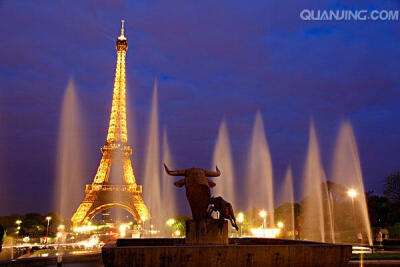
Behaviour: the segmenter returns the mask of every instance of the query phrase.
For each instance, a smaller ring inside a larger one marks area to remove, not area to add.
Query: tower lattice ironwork
[[[84,197],[78,208],[71,218],[73,225],[77,226],[88,223],[96,214],[112,207],[118,206],[126,210],[132,214],[136,221],[146,221],[150,216],[142,197],[142,186],[136,184],[136,180],[134,174],[130,157],[132,153],[132,149],[128,144],[128,139],[126,117],[126,85],[125,74],[126,70],[125,63],[126,54],[128,46],[127,39],[124,34],[124,20],[122,20],[121,34],[116,40],[117,60],[115,74],[111,112],[107,136],[105,144],[101,149],[102,153],[102,157],[93,182],[92,184],[86,186]],[[113,184],[109,182],[111,166],[122,164],[120,173],[123,175],[123,184]]]

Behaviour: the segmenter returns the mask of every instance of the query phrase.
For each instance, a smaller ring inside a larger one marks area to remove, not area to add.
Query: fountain
[[[169,175],[182,176],[185,178],[175,181],[174,185],[178,187],[186,187],[186,194],[192,211],[193,219],[186,222],[186,239],[176,238],[129,239],[118,239],[115,245],[105,245],[102,249],[103,262],[105,266],[217,266],[347,266],[351,253],[351,246],[313,242],[264,238],[228,238],[228,223],[223,219],[213,219],[207,216],[207,204],[212,203],[216,209],[217,202],[211,200],[210,188],[216,184],[206,177],[217,177],[222,173],[216,167],[216,171],[210,171],[199,168],[193,168],[171,171],[165,166],[166,171]],[[223,214],[233,215],[232,206],[222,199],[218,199],[220,205],[217,209]]]
[[[172,218],[177,214],[176,206],[176,202],[174,188],[171,186],[166,177],[168,175],[163,172],[161,182],[161,199],[168,200],[166,203],[163,203],[163,211],[161,215],[162,221],[165,222],[170,218]],[[163,133],[162,150],[162,154],[163,162],[169,166],[173,166],[173,162],[171,153],[168,141],[167,131],[165,127]],[[165,229],[165,223],[163,225]],[[171,231],[166,231],[168,233]],[[165,234],[165,230],[163,234]]]
[[[220,186],[215,188],[213,191],[215,196],[222,195],[224,196],[235,205],[234,192],[234,172],[233,168],[232,155],[230,147],[230,143],[227,128],[225,121],[222,121],[219,129],[217,141],[214,150],[213,162],[213,166],[219,165],[218,166],[225,171],[224,172],[221,177]]]
[[[295,230],[296,232],[295,225],[294,202],[293,182],[292,173],[291,167],[289,166],[286,172],[284,183],[282,190],[282,197],[280,197],[285,199],[281,200],[282,204],[283,203],[287,202],[290,206],[290,220],[289,222],[285,222],[287,228],[291,229],[291,235],[292,239],[295,239]],[[289,228],[288,226],[289,223]]]
[[[84,184],[84,155],[82,135],[81,116],[78,100],[76,95],[74,81],[71,79],[68,84],[65,92],[62,107],[59,135],[58,146],[56,183],[55,188],[55,197],[56,209],[62,218],[70,218],[72,213],[82,197],[82,188]]]
[[[150,226],[155,224],[158,228],[163,222],[161,216],[163,209],[160,196],[161,195],[160,182],[160,164],[159,141],[158,116],[158,93],[157,80],[155,80],[154,84],[152,100],[152,105],[150,117],[149,132],[148,136],[147,151],[146,156],[144,177],[143,188],[143,192],[145,201],[149,207],[150,213],[156,215],[151,217]]]
[[[330,208],[330,202],[328,196],[326,185],[326,177],[322,166],[317,138],[313,123],[310,124],[310,131],[309,142],[304,173],[303,188],[305,197],[303,201],[303,213],[302,211],[303,227],[301,234],[303,239],[308,240],[320,241],[325,242],[326,240],[326,230],[330,234],[331,242],[334,242],[334,238],[332,218]],[[328,218],[327,222],[324,218]]]
[[[273,216],[274,206],[273,177],[272,170],[272,163],[263,123],[261,113],[257,112],[254,124],[251,142],[248,165],[248,184],[247,188],[248,204],[248,209],[257,208],[262,208],[266,207],[267,211],[268,227],[274,227],[274,214]]]
[[[352,128],[350,122],[344,122],[341,127],[339,133],[335,149],[332,178],[334,182],[346,187],[346,191],[344,195],[344,199],[338,200],[338,208],[335,209],[334,217],[336,221],[346,222],[341,224],[336,224],[336,228],[339,233],[339,242],[355,242],[357,233],[361,232],[367,239],[368,244],[372,245],[372,237],[364,188],[359,156],[357,146]],[[343,221],[344,218],[350,218],[347,220]],[[349,235],[352,239],[348,239]],[[347,194],[353,192],[353,194]]]

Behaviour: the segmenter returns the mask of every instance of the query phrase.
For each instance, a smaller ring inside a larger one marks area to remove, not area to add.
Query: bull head
[[[165,171],[172,176],[184,176],[184,178],[174,182],[174,186],[181,187],[185,186],[186,190],[186,195],[189,202],[194,220],[198,221],[207,217],[207,209],[210,202],[210,187],[214,187],[216,184],[206,177],[217,177],[221,175],[220,171],[217,166],[215,171],[211,171],[205,170],[201,168],[190,168],[182,170],[175,170],[173,171],[169,170],[166,164],[164,164]]]

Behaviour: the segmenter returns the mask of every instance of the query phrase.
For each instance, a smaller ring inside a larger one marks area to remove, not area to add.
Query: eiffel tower
[[[145,222],[150,216],[142,197],[142,186],[136,184],[135,178],[130,157],[132,153],[132,148],[128,145],[128,141],[126,117],[126,100],[125,61],[127,49],[127,39],[124,35],[124,20],[122,20],[121,34],[117,39],[116,43],[117,57],[111,112],[107,136],[105,144],[101,149],[102,153],[102,157],[96,174],[93,183],[86,186],[84,199],[81,203],[71,219],[73,226],[79,226],[83,224],[87,224],[95,215],[105,210],[118,206],[128,211],[134,218],[138,222]],[[124,184],[111,184],[109,181],[111,166],[115,166],[120,163],[123,176]]]

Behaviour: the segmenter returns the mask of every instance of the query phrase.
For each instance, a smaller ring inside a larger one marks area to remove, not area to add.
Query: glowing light
[[[177,230],[174,232],[175,236],[180,236],[181,234],[180,230]]]
[[[48,222],[53,218],[49,216],[48,217],[47,215],[46,219]]]
[[[142,216],[141,217],[142,222],[145,222],[147,219],[148,218],[144,215]]]
[[[125,237],[126,235],[127,228],[128,229],[130,228],[130,224],[129,223],[127,224],[120,224],[119,229],[120,235],[121,237]]]
[[[284,223],[280,221],[278,221],[277,224],[278,228],[283,228],[284,227]]]
[[[351,188],[349,190],[348,188],[347,194],[351,199],[352,197],[352,199],[356,197],[358,193],[357,192],[355,189]]]
[[[100,245],[99,238],[97,235],[94,235],[92,236],[87,240],[82,241],[77,243],[77,244],[82,245],[87,249],[88,248],[92,248]]]
[[[176,222],[174,218],[171,218],[167,220],[166,223],[167,226],[172,227]]]
[[[23,222],[20,220],[16,220],[15,224],[16,223],[18,225],[19,225]]]
[[[81,225],[83,226],[75,227],[73,228],[73,232],[78,233],[85,233],[90,232],[95,230],[99,230],[97,229],[101,228],[95,225]]]
[[[244,214],[241,212],[239,212],[237,218],[237,220],[240,224],[243,223],[244,219]]]
[[[23,242],[28,243],[30,241],[30,237],[28,236],[27,236],[23,238]]]
[[[262,210],[259,212],[259,216],[264,219],[266,218],[267,214],[268,213],[264,210]]]
[[[258,237],[275,238],[280,235],[281,229],[279,228],[251,228],[250,230],[253,236]]]
[[[56,235],[57,238],[61,238],[62,237],[62,233],[61,232],[57,232]]]
[[[65,225],[62,225],[62,224],[58,226],[57,230],[61,231],[65,230]]]

